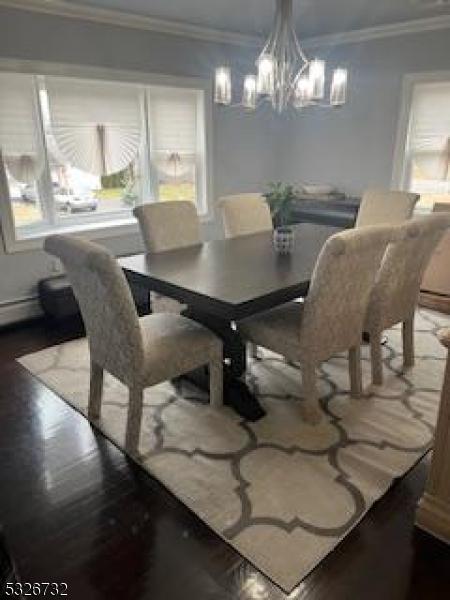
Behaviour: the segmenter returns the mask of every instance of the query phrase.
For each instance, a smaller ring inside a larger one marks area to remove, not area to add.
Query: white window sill
[[[45,238],[50,235],[55,234],[72,234],[87,240],[98,240],[112,238],[123,237],[129,235],[140,235],[138,223],[134,217],[126,217],[122,219],[116,219],[109,222],[97,223],[72,224],[55,228],[40,229],[22,238],[10,240],[5,238],[5,249],[7,253],[16,253],[42,249]],[[211,223],[213,218],[208,214],[200,217],[200,222],[203,224]]]
[[[48,236],[56,233],[61,234],[74,234],[85,239],[93,240],[137,234],[138,232],[138,225],[135,219],[131,217],[109,222],[97,223],[72,224],[67,226],[62,226],[55,228],[40,229],[22,238],[11,240],[5,240],[6,252],[11,253],[42,249],[44,240]]]

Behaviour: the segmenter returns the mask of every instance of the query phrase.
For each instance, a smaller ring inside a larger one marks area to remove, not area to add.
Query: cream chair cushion
[[[141,330],[144,348],[144,370],[143,379],[146,385],[151,385],[160,381],[164,381],[172,378],[174,373],[185,373],[195,369],[200,365],[208,363],[210,357],[217,356],[221,344],[219,339],[209,330],[200,324],[181,315],[158,313],[140,319]]]
[[[390,191],[373,189],[365,192],[362,199],[355,225],[357,228],[363,226],[389,224],[393,225],[402,223],[411,218],[416,204],[420,197],[416,194],[396,191]]]
[[[222,219],[225,237],[230,238],[258,233],[272,230],[272,220],[269,208],[265,199],[261,194],[253,193],[248,193],[223,197],[219,201],[219,209]]]

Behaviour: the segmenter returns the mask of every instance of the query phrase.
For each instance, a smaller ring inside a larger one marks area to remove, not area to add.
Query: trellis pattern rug
[[[306,425],[301,418],[300,371],[269,351],[249,365],[248,380],[267,411],[267,416],[256,423],[245,422],[226,407],[216,410],[209,407],[205,399],[193,388],[175,389],[170,382],[146,390],[140,449],[140,464],[161,482],[215,531],[285,591],[290,592],[349,532],[398,477],[404,475],[430,448],[438,407],[446,356],[435,335],[439,328],[450,325],[450,318],[428,311],[421,311],[416,318],[416,366],[403,374],[400,328],[388,331],[388,344],[384,347],[385,383],[382,387],[368,387],[363,398],[355,401],[349,397],[346,356],[336,356],[322,366],[320,380],[322,423],[317,426]],[[86,413],[89,381],[89,359],[86,339],[80,339],[23,357],[19,362],[79,411]],[[100,427],[107,437],[123,448],[128,393],[120,383],[108,375],[106,379]],[[367,346],[363,350],[364,382],[370,384],[370,363]]]

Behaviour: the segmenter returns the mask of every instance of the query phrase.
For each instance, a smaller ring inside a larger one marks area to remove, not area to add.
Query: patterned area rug
[[[398,477],[404,475],[430,448],[437,412],[445,362],[445,352],[436,338],[437,329],[450,324],[450,318],[428,311],[421,311],[416,318],[416,367],[402,374],[401,339],[399,327],[388,332],[388,344],[384,347],[385,383],[382,387],[368,388],[362,400],[352,400],[348,394],[347,358],[338,355],[322,366],[320,384],[323,421],[319,426],[306,425],[301,419],[300,372],[295,366],[268,352],[249,365],[248,380],[267,411],[267,416],[257,423],[246,423],[227,408],[211,409],[195,389],[176,390],[169,382],[146,391],[140,450],[142,466],[159,480],[214,530],[285,591],[290,592],[349,532]],[[24,357],[19,362],[83,414],[86,410],[89,379],[89,360],[86,340],[80,339]],[[101,428],[107,437],[123,447],[127,397],[124,387],[110,376],[106,378]],[[367,346],[363,350],[364,382],[370,383],[370,365]]]

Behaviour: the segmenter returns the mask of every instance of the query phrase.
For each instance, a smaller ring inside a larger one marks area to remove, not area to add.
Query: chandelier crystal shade
[[[244,77],[241,105],[248,109],[255,109],[265,100],[269,100],[275,110],[281,113],[290,106],[301,109],[311,106],[320,106],[339,107],[346,103],[348,75],[346,68],[338,68],[334,70],[329,87],[326,84],[326,63],[318,58],[308,59],[301,47],[294,28],[293,13],[293,0],[276,0],[276,9],[273,29],[261,53],[256,61],[257,74],[249,74]],[[228,66],[219,66],[215,73],[215,102],[224,105],[232,105],[232,94],[231,71]]]

